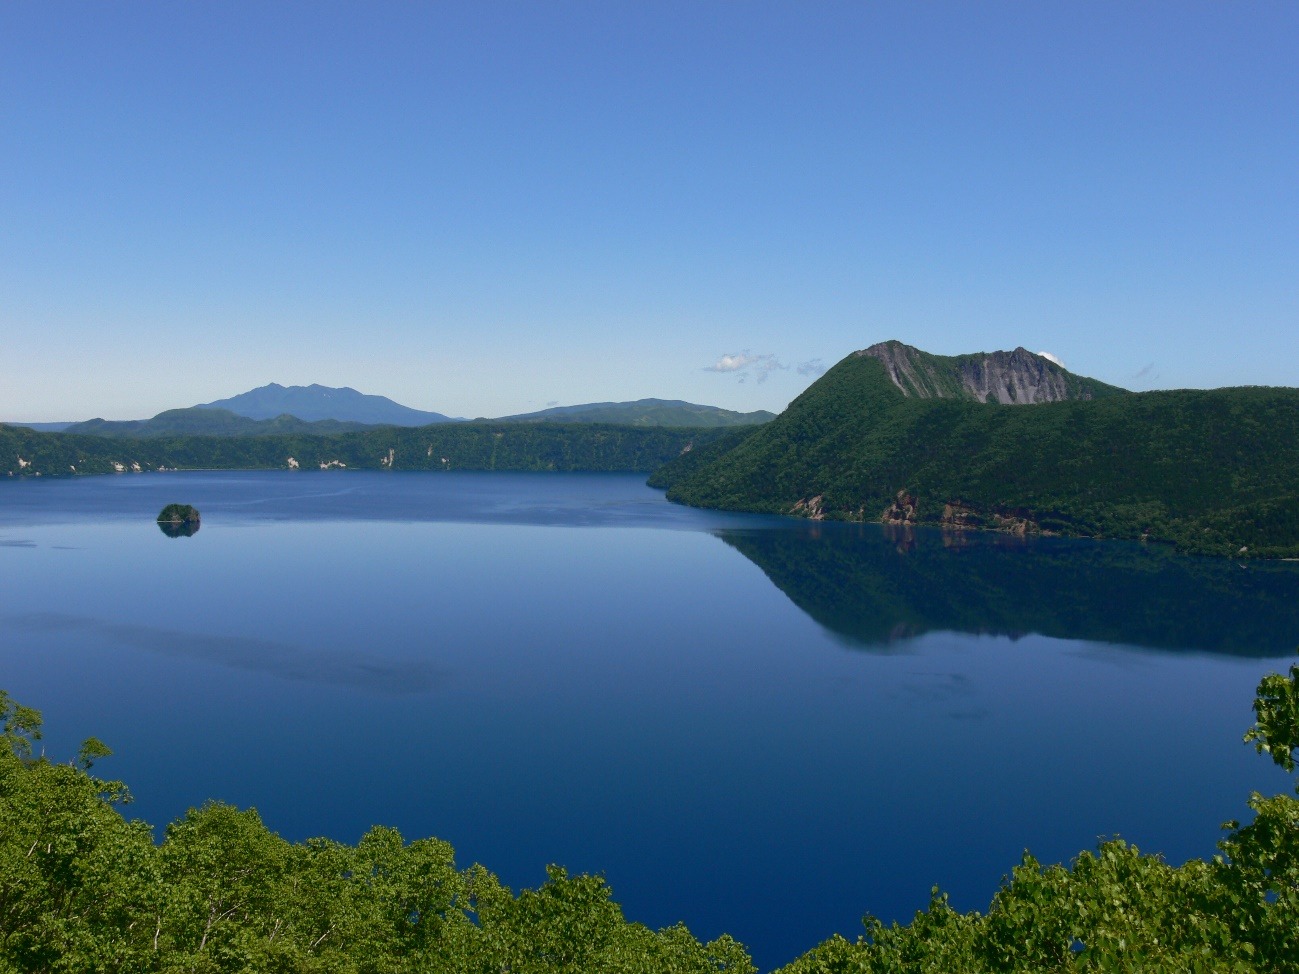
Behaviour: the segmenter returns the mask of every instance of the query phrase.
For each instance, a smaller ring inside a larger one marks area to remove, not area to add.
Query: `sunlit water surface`
[[[48,752],[64,757],[92,733],[116,750],[99,770],[127,781],[136,798],[128,813],[159,825],[212,798],[257,808],[271,828],[293,840],[320,835],[351,842],[375,822],[451,841],[462,865],[479,860],[516,888],[540,884],[547,862],[605,875],[628,916],[657,927],[682,920],[702,939],[728,931],[746,943],[764,969],[783,963],[836,931],[855,938],[862,913],[905,920],[939,884],[961,909],[982,908],[1025,849],[1055,862],[1116,833],[1173,861],[1213,854],[1220,821],[1242,815],[1249,790],[1282,791],[1283,777],[1241,744],[1258,678],[1285,665],[1299,639],[1299,574],[1290,567],[1181,559],[1127,545],[914,533],[704,512],[670,505],[638,477],[613,475],[311,473],[172,474],[0,483],[0,687],[46,714]],[[171,501],[198,506],[203,525],[193,538],[166,538],[152,519]]]

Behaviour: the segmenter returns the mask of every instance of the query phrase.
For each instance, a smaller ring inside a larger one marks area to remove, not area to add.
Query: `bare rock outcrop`
[[[1072,394],[1065,372],[1060,366],[1021,347],[1010,352],[996,351],[978,359],[961,363],[960,374],[963,387],[972,397],[980,401],[1007,404],[1029,404],[1077,399],[1092,399],[1091,393],[1080,389],[1077,395]]]
[[[920,398],[957,398],[1009,405],[1022,405],[1078,399],[1092,400],[1096,390],[1119,391],[1102,383],[1073,375],[1051,359],[1018,346],[1015,350],[953,356],[932,355],[897,341],[888,341],[873,345],[855,354],[877,358],[884,366],[891,380],[905,395]]]
[[[823,507],[823,495],[817,495],[810,498],[802,499],[795,503],[788,513],[792,515],[800,515],[813,520],[824,520],[825,514]]]
[[[945,504],[940,522],[943,527],[960,530],[984,526],[985,521],[981,514],[973,507],[960,500],[950,500]]]
[[[898,492],[894,501],[882,513],[880,519],[883,524],[902,524],[913,525],[918,522],[918,498],[904,489]]]
[[[1041,527],[1037,522],[1028,512],[1020,511],[1005,511],[1001,512],[993,512],[990,518],[991,526],[998,530],[1022,537],[1028,535],[1043,533]]]

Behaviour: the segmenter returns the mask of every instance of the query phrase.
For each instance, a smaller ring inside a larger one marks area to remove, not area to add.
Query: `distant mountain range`
[[[386,397],[361,393],[349,387],[336,388],[313,384],[309,386],[287,386],[272,383],[229,398],[199,405],[194,408],[227,410],[236,415],[258,420],[267,420],[290,416],[308,422],[331,420],[369,425],[420,426],[454,421],[451,417],[435,412],[419,410],[399,404]]]
[[[46,432],[63,432],[112,437],[149,437],[183,435],[240,436],[286,434],[327,434],[383,426],[419,427],[442,423],[465,422],[440,413],[413,409],[382,396],[364,394],[348,387],[336,388],[315,384],[308,386],[284,386],[272,383],[229,398],[185,408],[168,410],[146,420],[110,421],[99,418],[80,422],[9,424]],[[760,424],[776,417],[767,411],[744,413],[676,400],[644,399],[633,402],[606,402],[557,407],[536,412],[477,422],[592,423],[645,427],[711,428]]]
[[[76,421],[64,421],[60,422],[29,422],[25,423],[11,422],[4,425],[22,427],[42,432],[62,432],[74,425],[76,425]]]

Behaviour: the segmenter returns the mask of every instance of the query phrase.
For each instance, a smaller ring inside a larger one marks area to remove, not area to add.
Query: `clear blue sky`
[[[1072,370],[1135,388],[1299,383],[1299,3],[489,3],[77,3],[13,0],[0,6],[0,419],[139,418],[268,383],[347,385],[453,415],[498,415],[558,403],[660,397],[778,411],[813,379],[816,366],[888,337],[942,353],[1021,346],[1056,353]],[[751,363],[746,370],[709,371],[721,361]]]

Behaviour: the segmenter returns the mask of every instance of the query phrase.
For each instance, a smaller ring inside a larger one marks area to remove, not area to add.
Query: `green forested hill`
[[[66,433],[39,433],[26,428],[0,426],[0,476],[56,476],[169,469],[270,469],[334,467],[405,470],[651,471],[691,446],[705,444],[727,430],[580,424],[458,423],[415,428],[381,427],[329,435],[292,434],[268,436],[163,436],[113,439]]]
[[[774,414],[762,410],[744,413],[707,405],[696,404],[678,400],[642,399],[631,402],[610,402],[554,407],[536,412],[503,417],[500,421],[529,422],[599,423],[638,426],[713,427],[726,427],[762,424],[775,418]]]
[[[1299,556],[1299,389],[1253,387],[1102,395],[1090,400],[1009,406],[951,398],[916,398],[905,395],[890,379],[884,363],[872,355],[851,354],[794,401],[784,413],[706,464],[688,453],[654,475],[673,500],[700,506],[856,520],[925,523],[1169,541],[1186,550],[1270,556]]]

